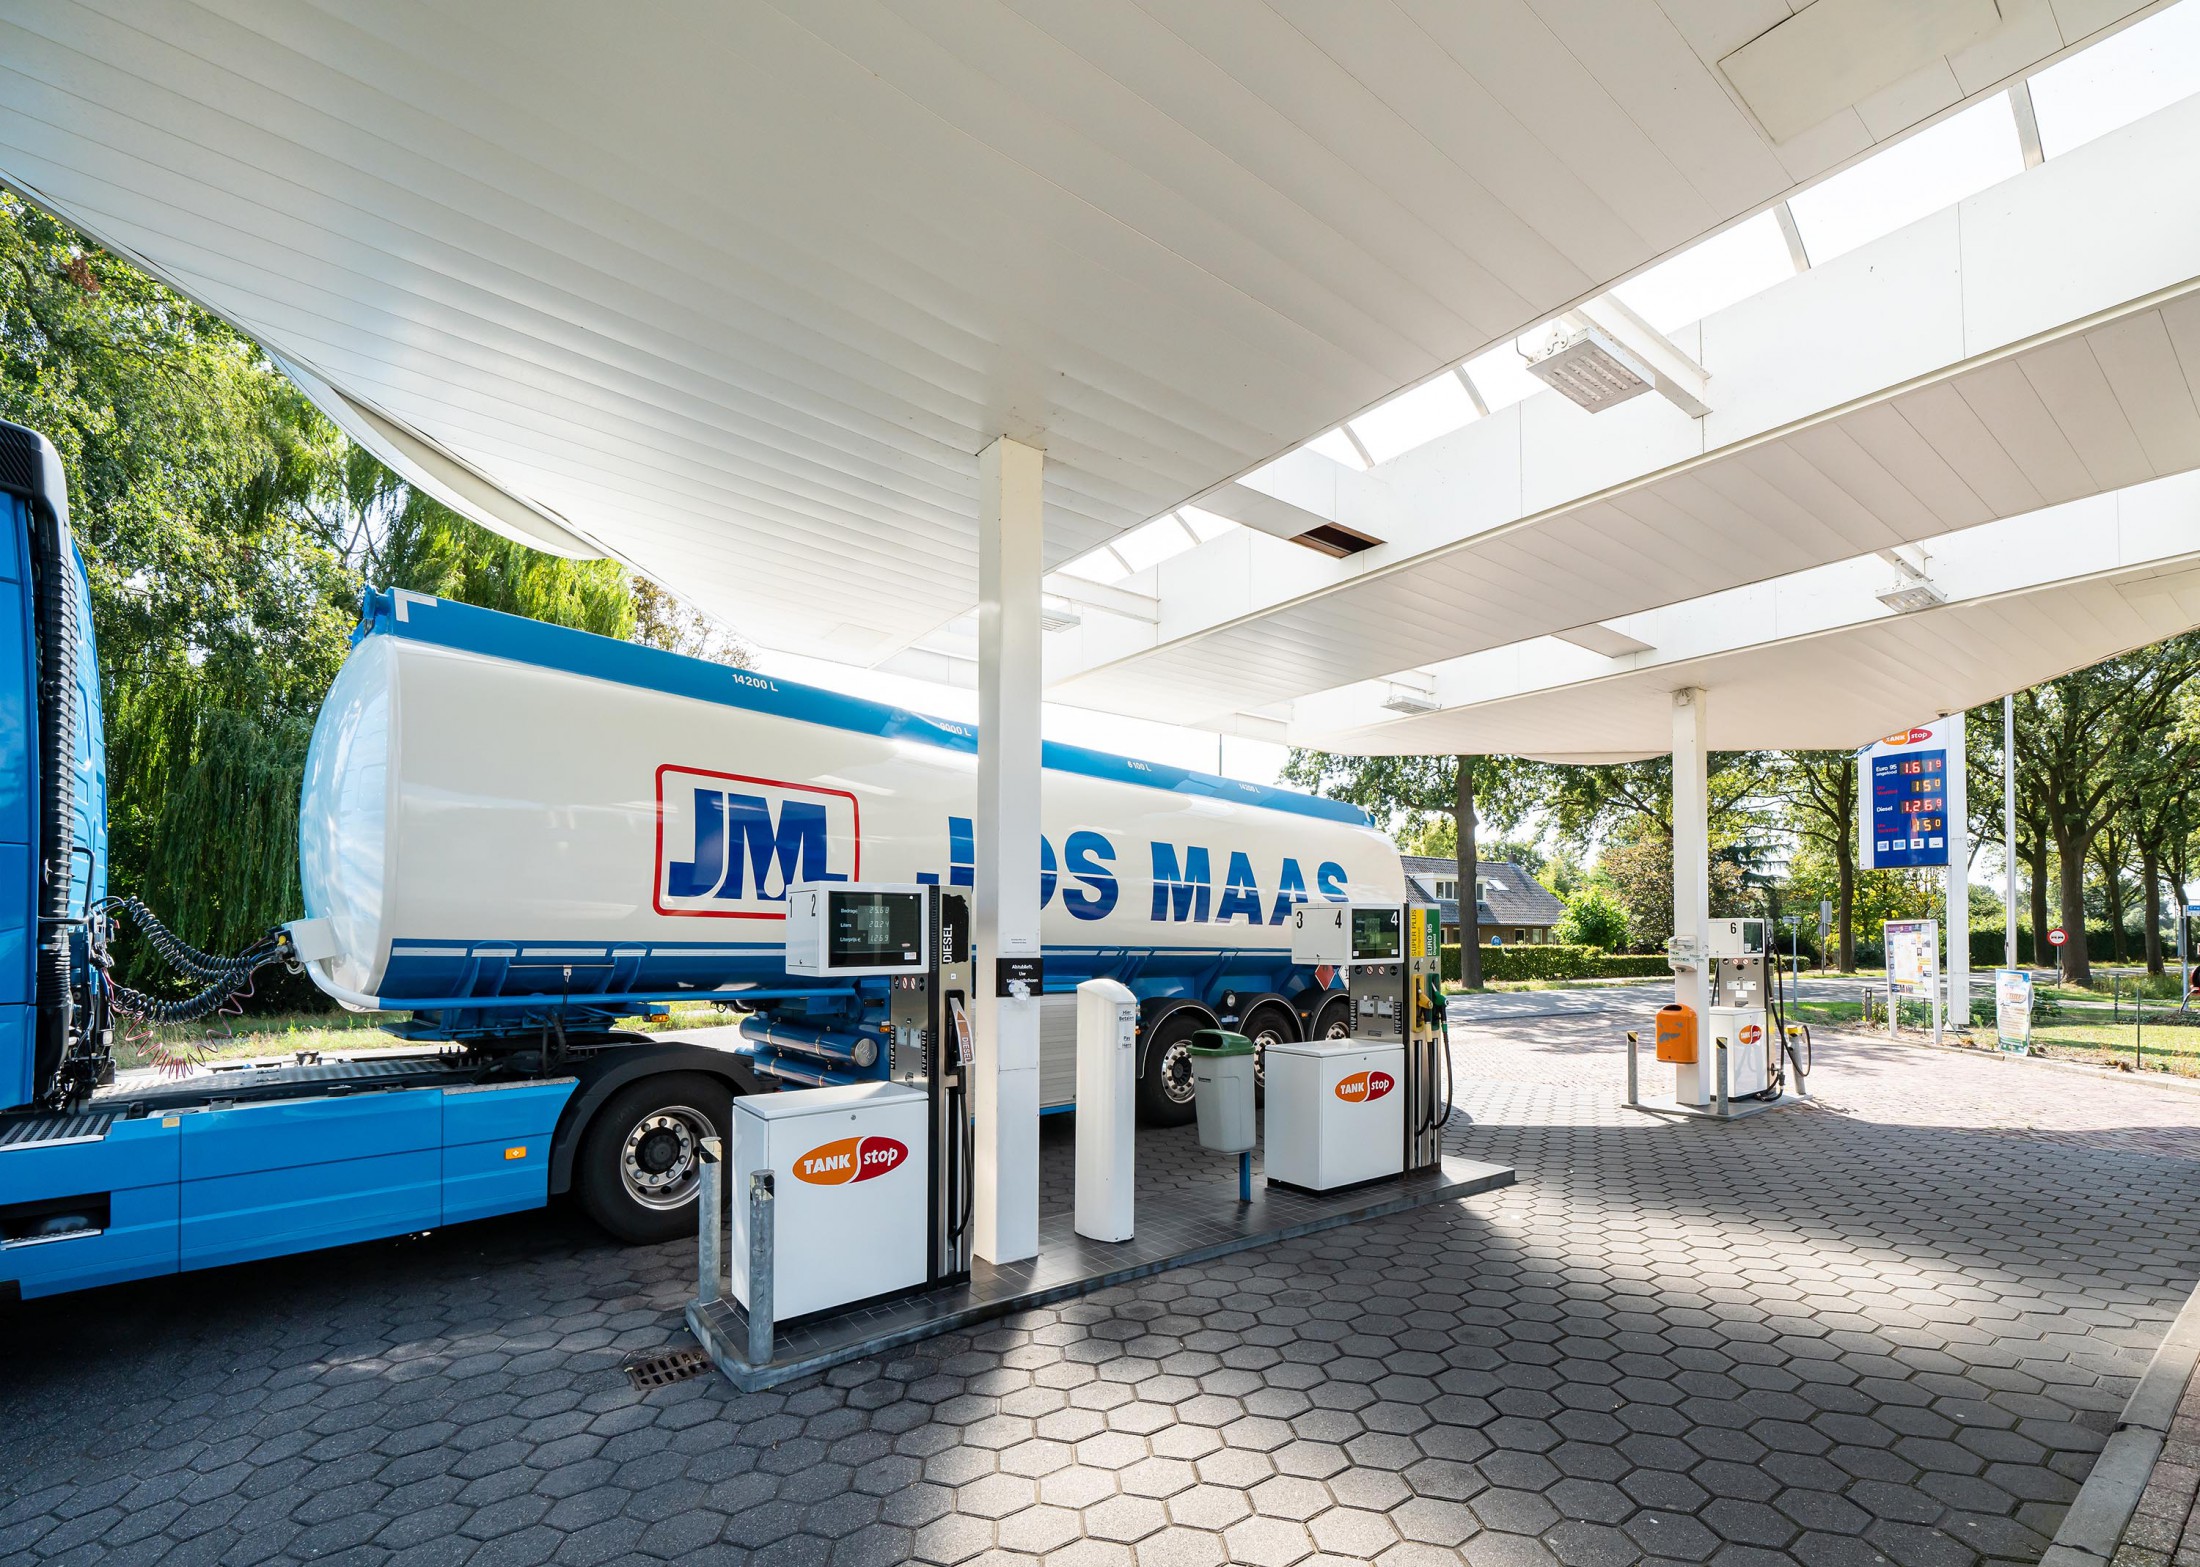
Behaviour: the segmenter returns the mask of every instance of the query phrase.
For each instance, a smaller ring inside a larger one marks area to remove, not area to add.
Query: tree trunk
[[[1462,984],[1471,989],[1482,988],[1477,891],[1478,853],[1476,838],[1475,781],[1475,758],[1462,755],[1455,759],[1455,804],[1457,899],[1459,914],[1460,974]]]
[[[2119,964],[2127,960],[2127,940],[2125,928],[2125,906],[2120,864],[2112,862],[2103,868],[2104,899],[2111,929],[2112,960]]]
[[[2157,850],[2149,844],[2141,849],[2141,863],[2145,889],[2144,908],[2144,948],[2147,974],[2158,977],[2165,972],[2161,934],[2162,912],[2160,867]]]
[[[1854,847],[1844,846],[1837,856],[1837,907],[1839,938],[1839,970],[1843,973],[1853,973],[1855,969],[1855,945],[1854,918],[1856,871]]]
[[[2091,975],[2086,933],[2083,887],[2087,846],[2081,843],[2057,841],[2057,851],[2060,862],[2060,903],[2062,922],[2067,938],[2059,954],[2059,968],[2062,982],[2090,988]]]
[[[2048,927],[2048,851],[2046,834],[2040,831],[2027,843],[2025,856],[2029,874],[2030,930],[2032,951],[2029,961],[2035,967],[2049,962],[2046,935]]]

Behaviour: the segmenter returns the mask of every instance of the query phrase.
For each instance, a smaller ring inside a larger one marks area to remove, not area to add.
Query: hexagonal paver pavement
[[[2200,1096],[1863,1040],[1822,1043],[1815,1104],[1727,1127],[1657,1124],[1618,1109],[1617,1010],[1454,1029],[1462,1102],[1447,1139],[1457,1151],[1518,1166],[1516,1188],[1185,1270],[752,1396],[710,1377],[640,1394],[619,1371],[627,1355],[679,1344],[689,1249],[620,1252],[562,1212],[7,1310],[0,1339],[0,1559],[30,1563],[342,1562],[381,1567],[514,1567],[635,1561],[784,1564],[1031,1562],[1149,1567],[1351,1561],[1491,1567],[1955,1567],[2038,1558],[2140,1369],[2200,1270]]]

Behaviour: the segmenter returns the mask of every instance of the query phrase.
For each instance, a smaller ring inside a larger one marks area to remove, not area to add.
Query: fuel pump
[[[967,1090],[973,1054],[971,1008],[975,970],[971,946],[971,909],[966,895],[936,886],[927,888],[932,939],[926,971],[898,978],[889,1000],[890,1080],[920,1088],[928,1095],[931,1156],[927,1212],[929,1286],[967,1280],[970,1270],[972,1119]]]
[[[1410,942],[1425,948],[1427,941],[1410,935],[1405,909],[1396,904],[1303,904],[1293,911],[1293,963],[1334,971],[1350,997],[1352,1025],[1348,1038],[1273,1043],[1267,1051],[1263,1166],[1268,1182],[1321,1191],[1388,1177],[1419,1166],[1415,1151],[1433,1139],[1433,1052],[1412,1048],[1429,1037],[1424,994]]]
[[[1409,1171],[1435,1166],[1441,1157],[1441,1133],[1451,1119],[1453,1100],[1452,1066],[1448,1047],[1448,1009],[1442,989],[1439,909],[1433,906],[1405,910],[1409,930],[1405,1038],[1406,1143],[1403,1166]]]
[[[777,1183],[773,1309],[780,1318],[967,1279],[972,1149],[967,1093],[972,983],[971,922],[967,898],[934,885],[808,883],[789,888],[784,939],[788,973],[870,984],[885,981],[885,1081],[841,1082],[742,1098],[735,1103],[733,1161],[737,1182],[767,1170]],[[749,1308],[744,1206],[734,1202],[736,1296]]]
[[[1766,922],[1758,919],[1725,919],[1711,921],[1705,957],[1709,968],[1709,1007],[1707,1041],[1726,1039],[1729,1098],[1752,1098],[1777,1093],[1780,1081],[1778,1033],[1772,994],[1767,984]]]

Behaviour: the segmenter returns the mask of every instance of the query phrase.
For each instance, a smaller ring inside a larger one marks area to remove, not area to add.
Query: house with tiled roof
[[[1480,861],[1475,887],[1480,945],[1538,944],[1553,941],[1552,930],[1564,914],[1564,903],[1513,861]],[[1450,857],[1401,855],[1410,902],[1416,906],[1437,905],[1444,943],[1458,942],[1459,913],[1457,861]]]

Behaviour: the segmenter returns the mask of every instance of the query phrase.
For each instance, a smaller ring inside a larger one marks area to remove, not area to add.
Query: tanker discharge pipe
[[[880,1060],[883,1041],[878,1035],[815,1028],[753,1016],[743,1019],[739,1029],[744,1039],[759,1046],[866,1070],[875,1066]]]

